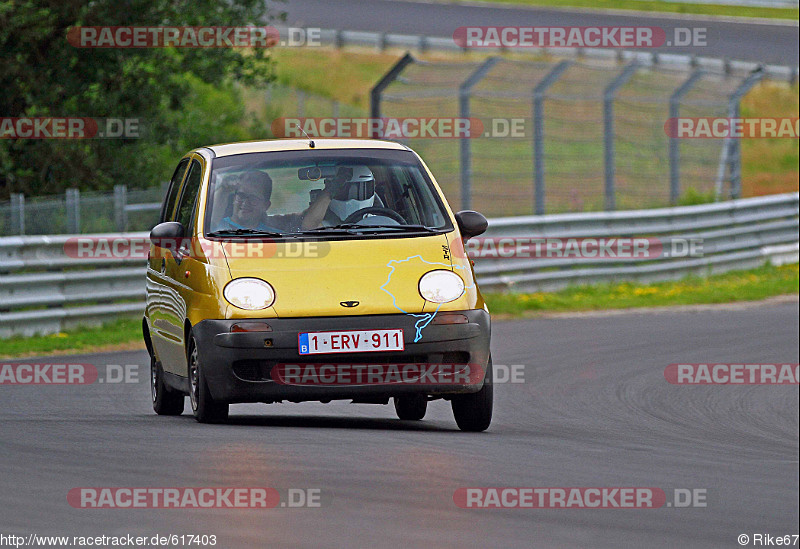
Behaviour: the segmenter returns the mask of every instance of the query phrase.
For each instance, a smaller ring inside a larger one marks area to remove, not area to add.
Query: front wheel
[[[188,373],[190,384],[190,399],[193,413],[196,420],[201,423],[218,423],[223,422],[228,418],[229,404],[214,401],[209,390],[204,374],[202,365],[199,359],[196,342],[193,336],[191,336],[188,352]]]
[[[177,416],[183,413],[185,399],[184,394],[169,389],[164,382],[163,375],[163,369],[161,363],[151,356],[151,374],[150,378],[151,384],[151,398],[154,411],[159,415]]]
[[[491,423],[493,407],[493,375],[492,362],[490,356],[486,369],[484,384],[479,392],[454,396],[451,403],[455,419],[458,426],[462,431],[477,432],[486,430]]]
[[[393,397],[394,405],[398,417],[402,420],[420,420],[424,418],[427,408],[427,399],[425,395],[418,395],[410,395],[397,397]]]

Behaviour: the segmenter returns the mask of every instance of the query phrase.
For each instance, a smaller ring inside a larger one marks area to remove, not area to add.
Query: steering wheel
[[[387,217],[401,224],[406,224],[406,220],[398,213],[393,210],[383,207],[371,206],[356,211],[347,216],[343,223],[356,223],[361,220],[369,214]]]

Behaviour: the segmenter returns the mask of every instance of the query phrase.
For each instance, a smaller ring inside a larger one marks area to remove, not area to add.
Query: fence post
[[[488,72],[501,58],[496,57],[490,57],[466,78],[459,87],[459,118],[463,121],[470,119],[470,97],[472,89]],[[471,209],[471,179],[472,173],[471,140],[469,136],[463,136],[459,138],[460,154],[461,196],[461,209]]]
[[[729,159],[731,150],[730,145],[730,140],[726,137],[723,142],[718,165],[716,181],[715,180],[714,199],[715,202],[720,200],[722,193],[726,170],[729,165]]]
[[[126,208],[127,204],[127,185],[116,185],[114,188],[114,199],[115,221],[116,227],[118,231],[123,232],[127,230],[128,221]]]
[[[671,205],[676,205],[679,199],[681,190],[680,181],[680,140],[676,137],[670,135],[669,140],[670,185],[670,201]],[[669,99],[669,119],[674,120],[679,117],[680,102],[693,86],[697,80],[705,74],[703,70],[695,70],[686,81],[681,84],[674,92]],[[677,129],[676,125],[673,131]]]
[[[534,213],[542,216],[545,212],[545,178],[544,155],[544,112],[543,108],[546,91],[561,75],[574,62],[570,61],[562,61],[553,68],[533,89],[533,101],[532,108],[533,130],[534,200]]]
[[[10,195],[11,221],[10,234],[25,235],[25,196],[21,193],[13,193]]]
[[[66,212],[66,226],[68,234],[76,234],[80,233],[80,191],[77,189],[67,189],[65,198]]]
[[[732,138],[728,138],[730,148],[729,153],[728,160],[730,164],[730,198],[733,199],[739,198],[741,194],[741,152],[740,139]],[[740,117],[740,104],[741,100],[757,83],[761,81],[764,75],[763,67],[759,67],[754,70],[730,96],[728,114],[729,118],[736,119]]]
[[[382,94],[386,87],[396,80],[400,73],[404,70],[406,66],[415,61],[415,59],[410,53],[406,53],[381,79],[372,89],[370,93],[370,116],[373,120],[381,118],[381,104]],[[376,130],[374,133],[371,129],[371,138],[377,138],[381,137]]]
[[[613,105],[616,93],[633,75],[639,67],[635,59],[626,66],[620,74],[605,88],[603,98],[604,139],[605,151],[605,185],[604,198],[605,210],[612,210],[616,209],[615,198],[615,144],[613,112]]]

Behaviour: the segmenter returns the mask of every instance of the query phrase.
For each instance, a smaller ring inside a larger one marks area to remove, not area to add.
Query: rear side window
[[[162,205],[161,222],[172,220],[172,215],[181,186],[180,185],[189,163],[189,159],[184,159],[179,164],[175,171],[171,180],[168,193],[163,206]]]
[[[202,181],[202,166],[197,160],[193,160],[191,164],[190,170],[185,182],[182,193],[176,216],[176,221],[180,222],[184,227],[188,229],[192,220],[192,216],[197,197]]]

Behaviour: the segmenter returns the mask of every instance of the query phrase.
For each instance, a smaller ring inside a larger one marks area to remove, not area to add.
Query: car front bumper
[[[475,373],[484,373],[489,358],[490,318],[486,310],[475,310],[439,313],[429,322],[428,316],[403,314],[354,316],[235,320],[204,320],[193,327],[193,334],[197,343],[199,361],[213,399],[230,403],[351,399],[357,402],[384,402],[388,397],[421,392],[436,397],[479,391],[483,384],[483,375],[476,377]],[[430,383],[431,377],[409,383],[356,383],[353,378],[345,384],[288,384],[276,381],[273,369],[279,364],[304,365],[399,365],[408,364],[447,365],[469,365],[473,373],[469,378],[458,376],[444,382],[442,377],[435,377],[436,383]],[[404,351],[389,351],[300,355],[298,351],[298,334],[303,332],[395,329],[403,329]],[[231,325],[248,322],[267,323],[272,331],[231,333]],[[463,323],[445,323],[458,317]],[[428,323],[418,331],[417,325]]]

